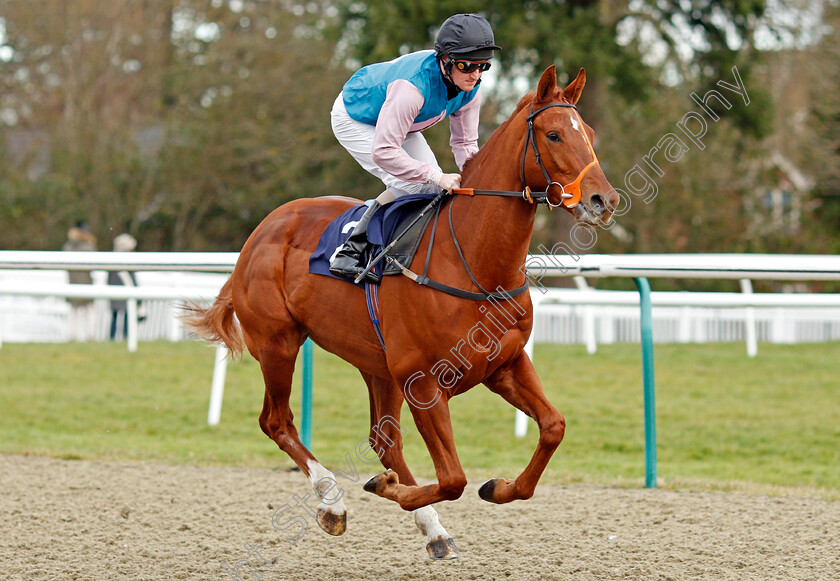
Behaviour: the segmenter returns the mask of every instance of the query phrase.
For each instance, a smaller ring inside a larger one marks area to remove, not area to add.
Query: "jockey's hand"
[[[460,174],[443,174],[440,179],[437,185],[443,189],[450,192],[454,189],[460,187],[461,178]]]

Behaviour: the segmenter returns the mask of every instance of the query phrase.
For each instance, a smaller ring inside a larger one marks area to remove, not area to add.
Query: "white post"
[[[167,303],[165,308],[166,318],[167,340],[171,342],[177,342],[182,338],[181,335],[180,321],[178,318],[178,306],[182,303],[176,303]]]
[[[137,299],[132,298],[127,300],[127,321],[126,338],[128,350],[131,354],[137,351],[138,337],[138,310]]]
[[[515,427],[515,436],[520,438],[525,436],[527,434],[528,424],[529,417],[525,413],[520,410],[516,410]]]
[[[107,341],[109,337],[109,328],[111,320],[111,313],[108,299],[100,298],[93,298],[94,324],[94,328],[92,340],[98,342]],[[91,271],[92,280],[92,284],[101,287],[107,286],[107,273],[103,271]]]
[[[796,326],[796,322],[795,317],[786,317],[786,310],[784,315],[785,325],[785,339],[784,343],[791,344],[797,343]]]
[[[593,307],[586,306],[582,308],[583,332],[587,353],[591,355],[597,352],[597,346],[595,334],[595,325]],[[583,276],[574,276],[573,279],[576,285],[579,290],[586,290],[591,289]]]
[[[523,412],[517,409],[515,419],[515,436],[520,438],[525,436],[527,434],[529,417]],[[533,360],[533,352],[534,344],[533,331],[525,345],[524,349],[528,356]],[[534,303],[535,318],[536,318],[537,302]]]
[[[167,332],[169,341],[176,342],[184,338],[184,334],[182,330],[182,323],[178,317],[180,313],[179,309],[184,306],[183,302],[167,303],[167,313],[168,325]],[[175,282],[174,287],[179,290],[184,288],[184,273],[173,273],[173,279]]]
[[[773,308],[773,316],[771,324],[771,341],[775,344],[781,344],[785,342],[785,314],[784,309],[780,307]]]
[[[702,308],[698,308],[694,310],[695,315],[694,319],[695,325],[694,338],[694,342],[701,344],[708,342],[708,334],[707,329],[710,318],[708,309]]]
[[[219,424],[223,398],[227,361],[227,357],[228,349],[223,345],[219,345],[216,349],[213,375],[208,413],[208,425],[214,426]]]
[[[689,306],[683,306],[679,308],[677,343],[690,343],[692,339],[692,327],[693,313]]]
[[[747,354],[751,359],[757,355],[757,335],[755,311],[752,307],[745,308],[745,321],[747,349]],[[740,279],[740,285],[743,294],[752,294],[753,290],[750,279]]]
[[[600,310],[598,321],[599,335],[601,342],[607,344],[612,344],[615,342],[613,328],[614,322],[613,309],[606,307]]]
[[[515,436],[520,438],[525,436],[527,433],[529,417],[523,412],[517,408],[515,418]],[[538,309],[542,298],[539,291],[532,290],[530,291],[533,308],[534,319],[536,319]],[[534,340],[533,329],[524,347],[524,351],[533,362]]]

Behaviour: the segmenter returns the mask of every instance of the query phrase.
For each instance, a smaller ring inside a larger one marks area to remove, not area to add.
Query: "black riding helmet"
[[[449,68],[451,68],[451,59],[457,59],[479,61],[493,59],[493,51],[502,49],[495,44],[493,31],[488,21],[483,17],[477,14],[456,14],[447,19],[442,25],[436,37],[435,50],[438,59],[445,55],[450,58]]]

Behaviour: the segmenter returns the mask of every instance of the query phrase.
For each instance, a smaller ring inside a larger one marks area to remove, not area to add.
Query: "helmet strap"
[[[454,81],[451,75],[454,64],[454,58],[450,55],[445,55],[447,59],[446,61],[442,61],[443,68],[444,72],[444,78],[454,85]]]

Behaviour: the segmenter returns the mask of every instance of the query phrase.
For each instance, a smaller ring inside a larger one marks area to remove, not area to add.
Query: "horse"
[[[258,421],[264,433],[287,453],[309,479],[319,500],[316,520],[324,531],[337,536],[346,531],[346,505],[336,489],[335,478],[300,441],[289,404],[295,360],[306,337],[358,368],[368,388],[370,407],[369,457],[379,459],[386,470],[370,479],[363,488],[412,512],[431,559],[449,559],[461,555],[431,504],[460,497],[468,483],[454,444],[448,400],[481,383],[535,420],[539,428],[539,442],[526,469],[515,479],[493,478],[479,487],[480,498],[498,504],[530,498],[543,471],[564,436],[565,419],[548,400],[524,347],[532,329],[533,312],[524,267],[539,201],[570,211],[581,224],[607,224],[619,200],[606,178],[593,150],[594,131],[583,122],[575,107],[587,79],[583,68],[567,87],[559,88],[553,64],[544,71],[536,89],[524,96],[509,119],[501,125],[462,170],[462,195],[447,196],[450,227],[437,232],[431,261],[424,258],[433,238],[427,228],[412,264],[403,266],[409,274],[426,263],[426,275],[452,289],[480,289],[478,301],[417,285],[409,276],[385,276],[378,290],[382,344],[368,314],[365,291],[347,282],[308,272],[308,261],[330,221],[361,201],[339,195],[295,200],[274,209],[244,243],[234,270],[210,307],[192,306],[186,322],[205,340],[224,343],[235,358],[246,349],[259,363],[265,383],[264,405]],[[399,419],[405,401],[431,457],[438,481],[419,487],[404,459]]]

